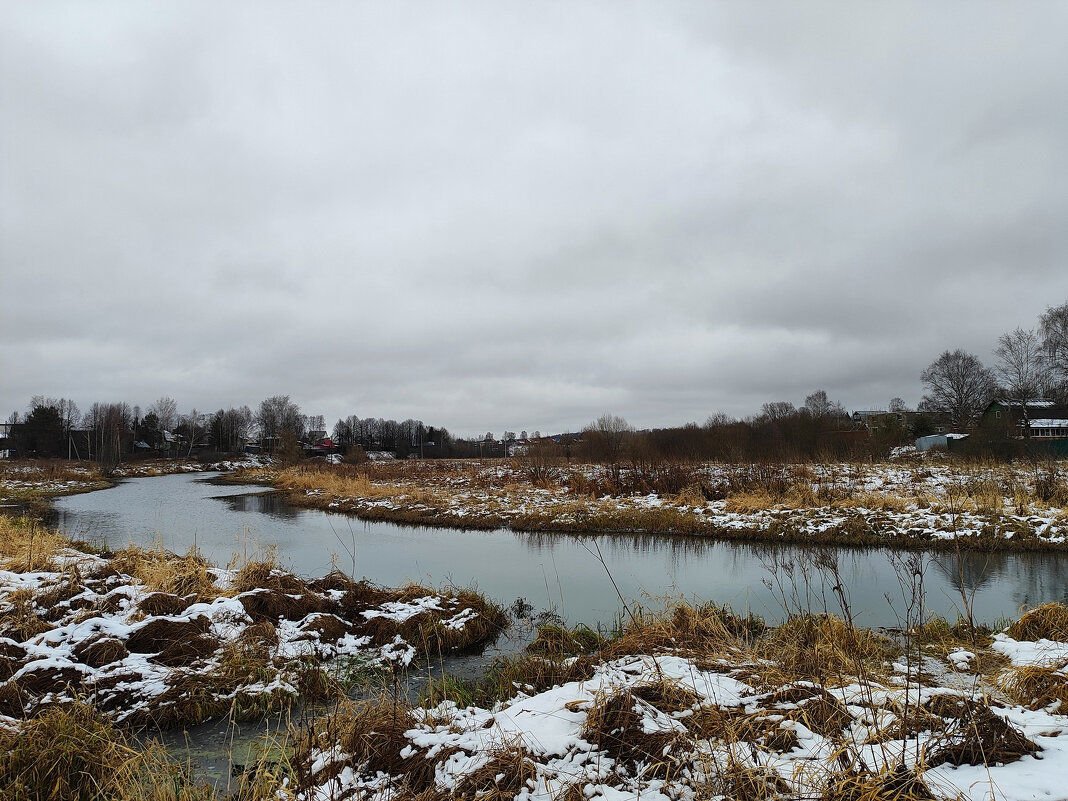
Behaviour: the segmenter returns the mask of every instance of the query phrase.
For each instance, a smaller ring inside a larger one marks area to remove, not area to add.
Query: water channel
[[[146,546],[160,543],[179,554],[194,546],[220,566],[273,548],[281,565],[307,578],[322,576],[333,567],[389,587],[412,581],[435,586],[472,586],[506,606],[521,597],[539,609],[553,610],[572,624],[610,625],[621,612],[621,600],[651,608],[675,598],[730,604],[737,611],[750,610],[774,622],[799,606],[821,611],[826,596],[831,611],[839,612],[822,574],[813,567],[814,549],[795,546],[757,546],[684,536],[523,534],[505,530],[482,532],[365,522],[347,516],[291,507],[260,487],[211,484],[209,474],[183,474],[128,480],[111,489],[56,500],[54,523],[72,537],[97,541],[115,549],[131,542]],[[954,620],[962,609],[962,587],[976,620],[992,622],[1017,616],[1022,606],[1068,599],[1068,554],[937,554],[920,555],[926,611]],[[897,626],[905,616],[902,582],[909,586],[913,565],[901,566],[902,554],[880,549],[841,549],[832,552],[857,623],[868,626]]]
[[[506,607],[520,597],[538,609],[556,612],[570,623],[611,626],[621,613],[621,597],[631,606],[658,607],[673,599],[727,603],[737,611],[749,610],[775,622],[792,610],[841,611],[829,589],[834,582],[816,566],[822,552],[797,546],[755,546],[697,538],[632,535],[531,535],[502,530],[480,532],[365,522],[341,515],[294,508],[260,487],[212,484],[208,473],[129,479],[108,490],[56,499],[52,522],[69,536],[117,548],[131,543],[183,553],[194,545],[213,563],[224,565],[274,550],[281,565],[306,578],[321,576],[333,568],[391,587],[411,580],[434,586],[473,586]],[[916,569],[923,580],[925,611],[954,620],[963,607],[962,588],[977,620],[992,622],[1017,616],[1022,606],[1068,599],[1068,554],[900,554],[880,549],[842,549],[831,551],[855,620],[861,625],[894,627],[902,624]],[[227,790],[232,763],[250,761],[266,729],[285,729],[285,720],[274,719],[235,726],[219,720],[164,735],[164,741],[179,759],[190,761],[198,775]],[[452,659],[428,669],[469,676],[480,672],[493,657],[520,649],[530,636],[519,630],[481,653]],[[421,675],[411,675],[409,690],[417,692],[427,679],[426,667]]]

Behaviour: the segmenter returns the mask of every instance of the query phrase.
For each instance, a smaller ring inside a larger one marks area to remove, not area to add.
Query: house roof
[[[1050,400],[1029,401],[1026,405],[1027,415],[1033,421],[1040,418],[1068,418],[1068,406],[1060,404]],[[988,406],[987,410],[995,406],[1001,406],[1014,417],[1020,415],[1024,407],[1019,403],[1000,400],[995,400]]]
[[[1068,428],[1068,419],[1062,418],[1038,418],[1029,420],[1030,428]]]
[[[1030,400],[1026,405],[1030,408],[1046,408],[1056,406],[1055,402],[1051,400]],[[1018,402],[1004,399],[995,399],[992,403],[1008,408],[1020,408],[1022,404]]]

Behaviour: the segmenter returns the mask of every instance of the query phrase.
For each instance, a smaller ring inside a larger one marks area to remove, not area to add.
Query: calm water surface
[[[838,609],[815,549],[792,546],[761,547],[696,538],[635,535],[529,535],[507,531],[477,532],[365,522],[345,516],[290,507],[258,487],[207,484],[203,473],[126,480],[113,489],[57,499],[54,523],[72,536],[120,547],[131,542],[148,546],[161,542],[169,551],[184,552],[194,545],[210,560],[221,565],[275,548],[280,564],[307,578],[321,576],[333,567],[389,587],[412,580],[433,585],[473,586],[506,606],[521,597],[538,608],[555,610],[573,623],[611,623],[621,611],[620,595],[630,605],[657,606],[670,597],[730,604],[736,611],[751,610],[771,620],[781,619],[786,609]],[[962,608],[961,587],[965,589],[977,620],[993,621],[1017,615],[1021,606],[1068,599],[1068,554],[965,554],[959,562],[954,554],[905,555],[877,549],[834,549],[831,553],[859,624],[892,627],[903,622],[910,575],[917,570],[922,577],[926,611],[954,618]]]

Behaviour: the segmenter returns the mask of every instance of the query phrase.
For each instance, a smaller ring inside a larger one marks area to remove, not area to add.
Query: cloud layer
[[[415,417],[466,433],[579,428],[608,409],[642,427],[699,421],[715,410],[748,415],[769,399],[799,401],[818,387],[850,408],[884,407],[892,395],[919,401],[919,372],[943,350],[964,347],[989,362],[997,336],[1068,300],[1067,71],[1063,69],[1064,7],[1053,4],[517,4],[78,4],[0,3],[0,411],[22,410],[33,393],[143,405],[169,394],[184,408],[214,409],[287,392],[310,414]]]

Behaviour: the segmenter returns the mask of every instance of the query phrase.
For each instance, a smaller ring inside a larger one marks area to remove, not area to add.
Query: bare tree
[[[762,404],[761,417],[768,421],[781,420],[792,416],[796,413],[796,409],[793,403],[788,401],[777,401]]]
[[[108,475],[115,469],[122,456],[124,434],[131,429],[132,413],[127,403],[94,403],[83,418],[82,425],[90,431],[90,442],[93,454],[101,466],[101,470]]]
[[[1040,318],[1040,330],[1051,373],[1058,381],[1062,395],[1068,387],[1068,302],[1060,306],[1048,309]]]
[[[829,413],[832,405],[825,390],[819,389],[809,395],[805,399],[804,406],[813,417],[820,418],[827,416]]]
[[[618,473],[625,446],[634,429],[624,418],[610,413],[604,413],[596,421],[584,429],[584,441],[586,445],[587,455],[594,460],[606,462]]]
[[[735,418],[724,412],[716,412],[708,416],[704,424],[704,428],[709,429],[733,425],[738,421]]]
[[[281,395],[268,398],[261,402],[259,409],[255,416],[255,422],[259,426],[261,439],[272,441],[281,436],[282,432],[289,431],[297,440],[304,435],[305,419],[301,413],[299,406],[290,400],[289,395]]]
[[[1034,330],[1017,329],[1002,335],[995,351],[998,361],[994,371],[1000,388],[1005,394],[1007,400],[1020,404],[1023,417],[1025,437],[1030,435],[1028,404],[1043,398],[1050,384],[1049,372],[1046,351],[1041,340]]]
[[[894,397],[889,401],[888,411],[895,413],[905,412],[909,411],[907,405],[903,399],[899,397]]]
[[[246,405],[237,409],[231,408],[225,411],[220,409],[211,416],[207,423],[208,431],[212,443],[215,449],[224,452],[234,452],[243,447],[248,436],[252,418],[251,410]]]
[[[993,397],[995,389],[994,378],[977,357],[960,349],[953,351],[946,351],[922,372],[921,379],[927,390],[922,403],[923,409],[948,413],[954,426],[965,427],[974,424],[985,407]]]
[[[158,424],[159,430],[171,431],[178,425],[178,409],[177,402],[172,398],[168,396],[162,396],[150,406],[148,408],[147,413],[155,414]]]

